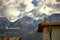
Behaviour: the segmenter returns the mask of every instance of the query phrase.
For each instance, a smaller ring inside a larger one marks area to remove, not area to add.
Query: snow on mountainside
[[[5,32],[6,34],[5,34],[6,36],[19,36],[19,37],[22,37],[24,40],[30,39],[33,40],[34,37],[36,40],[42,39],[42,34],[41,33],[37,33],[37,28],[38,28],[37,26],[38,26],[39,23],[43,21],[40,19],[38,21],[31,18],[31,17],[24,16],[23,18],[19,19],[17,21],[14,22],[9,22],[9,21],[8,22],[6,18],[2,18],[0,22],[1,24],[0,24],[1,26],[0,27],[3,29],[3,34]],[[13,29],[10,30],[10,29],[5,29],[5,27],[20,27],[20,29],[15,29],[14,31]],[[2,28],[2,25],[4,28]],[[33,38],[30,37],[33,36]],[[36,38],[36,35],[38,38]],[[3,25],[5,25],[4,27]],[[4,24],[4,23],[6,23]],[[13,33],[13,32],[15,32]],[[4,29],[5,29],[5,30]],[[1,31],[0,31],[1,32]]]

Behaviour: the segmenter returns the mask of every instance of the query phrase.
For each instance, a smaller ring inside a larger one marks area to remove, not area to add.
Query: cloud
[[[20,13],[19,10],[17,10],[17,8],[15,8],[16,5],[12,3],[12,1],[10,1],[8,2],[9,3],[9,5],[4,4],[4,1],[3,4],[5,5],[3,8],[0,9],[0,14],[2,17],[6,17],[9,21],[13,22],[16,21],[19,18],[18,16]],[[16,2],[13,0],[13,2]],[[8,6],[10,5],[11,7]],[[9,2],[11,2],[10,4]],[[12,4],[13,6],[11,6]],[[7,1],[6,2],[7,2]]]
[[[33,0],[25,0],[24,3],[26,4],[30,4]]]
[[[51,2],[47,4],[48,7],[53,8],[53,12],[60,12],[60,2],[56,2],[59,0],[54,0],[52,1],[53,0],[47,2]]]
[[[29,3],[28,5],[27,3],[27,6],[25,10],[27,12],[31,11],[33,8],[34,10],[34,8],[33,4]]]
[[[24,3],[25,5],[26,3],[26,7],[25,11],[27,12],[31,11],[34,7],[32,3],[31,4],[32,0],[25,0]]]
[[[45,0],[41,1],[39,5],[40,5],[41,8],[40,8],[39,12],[44,13],[48,14],[46,15],[51,15],[55,13],[60,13],[60,2],[56,2],[56,0]]]

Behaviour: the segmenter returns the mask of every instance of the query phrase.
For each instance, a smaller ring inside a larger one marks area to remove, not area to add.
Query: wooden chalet
[[[60,40],[60,21],[59,23],[55,22],[46,22],[44,23],[40,23],[38,27],[38,32],[42,32],[43,34],[43,40]]]

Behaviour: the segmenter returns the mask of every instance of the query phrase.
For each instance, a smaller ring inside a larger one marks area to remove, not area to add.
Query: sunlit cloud
[[[24,0],[25,4],[30,4],[32,1],[33,0]]]
[[[28,15],[30,17],[34,18],[35,17],[38,21],[39,17],[36,17],[34,16],[33,12],[30,12],[32,10],[36,8],[38,10],[37,12],[38,15],[42,13],[42,14],[45,13],[46,15],[51,15],[57,12],[57,13],[60,13],[60,2],[56,2],[56,0],[41,0],[38,4],[37,8],[31,3],[33,0],[21,0],[21,1],[20,0],[9,0],[7,1],[7,0],[0,1],[0,14],[1,14],[1,16],[3,16],[6,17],[8,20],[12,22],[13,21],[13,22],[19,19],[19,18],[22,18],[21,16],[27,16]],[[23,8],[21,7],[21,10],[25,10],[21,13],[21,11],[18,9],[18,5],[19,7],[22,6],[20,4],[23,3],[27,7]],[[25,15],[27,11],[27,15]],[[3,7],[1,8],[1,7]],[[25,12],[25,14],[24,13]],[[38,13],[40,13],[38,14]],[[2,3],[2,4],[1,4]],[[21,14],[21,15],[20,14]],[[20,16],[19,15],[20,15]],[[19,16],[19,17],[18,17]]]
[[[30,3],[29,3],[26,8],[25,11],[28,12],[32,10],[33,8],[34,10],[34,6]]]
[[[60,2],[56,2],[56,0],[42,0],[39,5],[39,7],[41,7],[39,11],[39,12],[44,13],[48,15],[51,15],[55,13],[60,13]]]

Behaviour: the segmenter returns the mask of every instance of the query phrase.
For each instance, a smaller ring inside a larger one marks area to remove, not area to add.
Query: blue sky
[[[41,1],[33,0],[32,3],[34,6],[38,6],[38,3]]]

